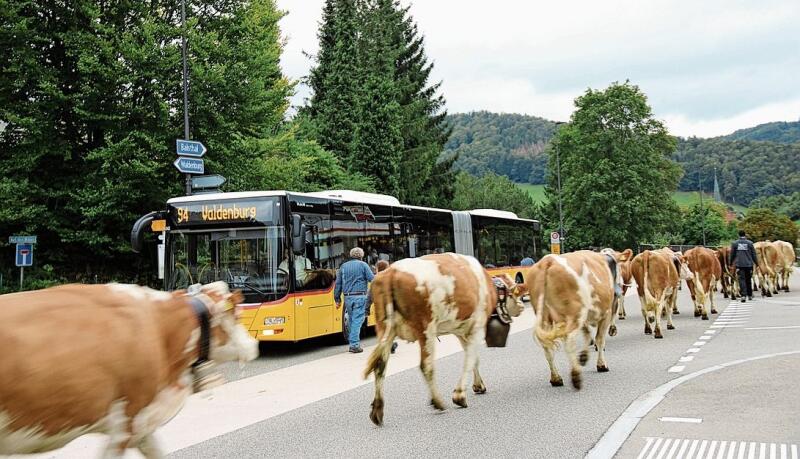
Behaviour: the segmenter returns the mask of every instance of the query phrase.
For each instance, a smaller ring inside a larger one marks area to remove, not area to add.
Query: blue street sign
[[[29,267],[33,265],[33,244],[16,244],[16,266],[21,267]]]
[[[174,163],[175,167],[182,173],[189,174],[204,174],[204,161],[201,159],[183,157],[179,157]]]
[[[9,236],[9,244],[37,244],[37,235],[27,236],[15,236]]]
[[[176,139],[176,151],[178,155],[187,156],[197,158],[203,157],[207,150],[205,146],[201,142],[188,140]]]

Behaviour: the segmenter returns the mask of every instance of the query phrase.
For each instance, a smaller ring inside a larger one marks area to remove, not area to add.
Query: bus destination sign
[[[273,201],[209,201],[203,202],[171,205],[169,209],[170,218],[177,226],[222,224],[227,223],[246,223],[273,222]]]

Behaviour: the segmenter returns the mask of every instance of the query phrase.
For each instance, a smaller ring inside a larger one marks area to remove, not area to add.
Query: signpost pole
[[[19,290],[22,291],[24,282],[24,267],[22,266],[20,266],[20,285]]]
[[[185,0],[182,0],[181,5],[182,46],[183,80],[184,115],[184,139],[190,140],[189,131],[188,93],[187,49],[186,36],[186,23]],[[191,174],[186,173],[185,177],[186,196],[191,195]]]

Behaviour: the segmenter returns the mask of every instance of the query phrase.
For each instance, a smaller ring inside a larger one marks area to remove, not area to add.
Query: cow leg
[[[598,322],[595,340],[598,349],[598,353],[596,367],[598,372],[608,372],[609,370],[604,358],[604,354],[606,330],[608,329],[610,320],[609,317],[605,317]]]
[[[432,333],[425,333],[419,340],[421,351],[420,367],[429,389],[431,396],[431,405],[438,410],[444,410],[445,406],[437,389],[434,376],[433,364],[435,359],[435,346],[436,336]]]
[[[452,400],[454,404],[464,408],[467,408],[466,397],[466,384],[469,373],[472,372],[474,380],[473,389],[475,393],[485,393],[486,389],[478,371],[478,343],[483,340],[482,334],[473,328],[466,337],[458,337],[464,350],[465,358],[462,374],[457,386],[453,392]]]
[[[131,427],[130,420],[126,415],[125,410],[127,402],[119,401],[115,401],[111,405],[107,418],[106,432],[109,438],[107,446],[102,455],[102,459],[116,459],[124,457],[126,449],[131,437],[130,432]]]
[[[589,357],[589,345],[594,344],[599,351],[599,343],[591,338],[591,331],[589,328],[588,324],[584,324],[581,328],[582,333],[584,337],[584,346],[579,355],[579,362],[581,366],[585,366],[588,361]]]
[[[665,309],[667,312],[667,330],[673,330],[675,329],[672,318],[673,312],[677,298],[677,291],[672,287],[667,296],[667,303]]]
[[[550,382],[552,386],[557,387],[563,386],[563,380],[559,373],[557,368],[554,362],[554,347],[542,344],[545,355],[551,374],[550,378]]]
[[[578,333],[582,333],[579,328],[575,328],[567,334],[565,348],[567,354],[571,365],[571,379],[573,387],[577,390],[580,390],[582,386],[581,368],[576,350]]]
[[[709,311],[713,314],[718,314],[718,312],[715,306],[715,301],[714,296],[715,296],[712,292],[709,296],[711,311]],[[712,280],[711,285],[715,285],[716,284],[716,280],[712,275]]]
[[[644,320],[644,334],[652,334],[652,331],[649,322],[646,306],[646,301],[644,297],[640,296],[641,310],[642,316]]]
[[[625,320],[626,318],[625,306],[624,305],[625,301],[625,297],[627,290],[628,287],[624,286],[623,286],[621,295],[619,298],[619,303],[618,318],[621,320]]]
[[[381,337],[377,347],[370,358],[375,360],[373,372],[375,379],[375,394],[371,407],[370,418],[374,424],[380,427],[383,423],[384,410],[383,387],[385,380],[385,375],[386,367],[391,351],[391,343],[393,343],[396,336],[393,329],[386,336]],[[378,352],[381,354],[373,354]]]
[[[147,435],[138,443],[137,447],[143,456],[147,459],[161,459],[165,457],[160,446],[155,436],[151,433],[152,434]]]
[[[662,291],[661,298],[657,299],[657,302],[655,306],[655,313],[654,336],[655,339],[662,339],[663,337],[661,327],[661,323],[662,315],[665,311],[664,310],[664,295]]]

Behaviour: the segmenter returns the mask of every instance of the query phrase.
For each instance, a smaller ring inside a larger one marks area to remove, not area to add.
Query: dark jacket
[[[757,263],[757,257],[753,242],[744,237],[741,237],[731,245],[731,251],[729,260],[729,264],[734,265],[738,268],[753,268]]]

